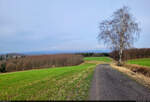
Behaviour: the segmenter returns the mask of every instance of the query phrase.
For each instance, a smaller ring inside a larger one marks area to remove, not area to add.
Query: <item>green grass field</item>
[[[106,57],[88,57],[84,58],[84,60],[88,61],[80,65],[74,66],[63,67],[42,69],[38,69],[22,71],[6,73],[0,74],[0,100],[85,100],[88,98],[88,94],[90,85],[93,75],[94,70],[96,66],[96,62],[88,62],[91,61],[99,61],[110,62],[111,60],[110,58]]]
[[[111,62],[111,58],[107,57],[85,57],[84,60],[87,61],[100,61],[107,62]]]
[[[142,58],[140,59],[128,60],[127,63],[130,64],[135,64],[143,66],[147,66],[150,67],[150,58]]]
[[[25,71],[15,72],[0,74],[0,100],[83,100],[87,99],[88,95],[88,92],[94,69],[96,65],[96,64],[85,63],[77,66],[66,67],[54,68],[45,69],[31,70]]]

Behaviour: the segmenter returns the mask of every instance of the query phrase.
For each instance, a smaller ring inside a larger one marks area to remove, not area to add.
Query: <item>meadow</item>
[[[141,59],[137,59],[129,60],[126,62],[129,64],[137,64],[138,65],[150,67],[150,58],[139,58]]]
[[[110,62],[112,61],[112,59],[108,57],[84,57],[84,60],[87,61],[97,61]]]
[[[85,63],[75,66],[60,67],[47,69],[35,69],[26,71],[22,71],[6,73],[0,74],[0,100],[86,100],[88,97],[88,92],[92,78],[94,69],[96,66],[96,64],[92,63]]]

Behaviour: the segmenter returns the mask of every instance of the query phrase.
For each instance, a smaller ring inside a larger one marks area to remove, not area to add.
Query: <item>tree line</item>
[[[109,54],[110,53],[76,53],[76,55],[81,55],[85,57],[100,57],[107,56],[108,58]]]
[[[150,57],[150,48],[133,48],[131,49],[123,50],[122,60],[136,59],[139,58],[146,58]],[[110,57],[111,57],[116,60],[118,61],[119,59],[119,55],[118,51],[114,50],[116,51],[114,51],[110,53]]]
[[[68,66],[77,65],[83,62],[83,57],[81,55],[67,54],[59,54],[55,55],[44,55],[30,56],[26,56],[22,58],[17,59],[13,59],[5,60],[0,61],[0,72],[10,72],[15,71],[26,70],[30,69],[43,68],[53,67]]]

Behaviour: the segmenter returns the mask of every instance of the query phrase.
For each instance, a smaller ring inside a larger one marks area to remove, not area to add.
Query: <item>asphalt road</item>
[[[89,100],[138,100],[149,100],[150,102],[150,90],[149,90],[140,84],[135,81],[131,79],[127,76],[116,70],[111,68],[108,64],[100,64],[102,65],[98,65],[95,70],[94,75],[92,82],[91,87],[89,94]]]

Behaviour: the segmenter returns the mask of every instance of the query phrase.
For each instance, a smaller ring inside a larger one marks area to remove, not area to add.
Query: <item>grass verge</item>
[[[141,66],[134,64],[124,64],[124,68],[125,67],[136,73],[139,73],[144,75],[148,77],[150,77],[150,68],[149,67]]]

